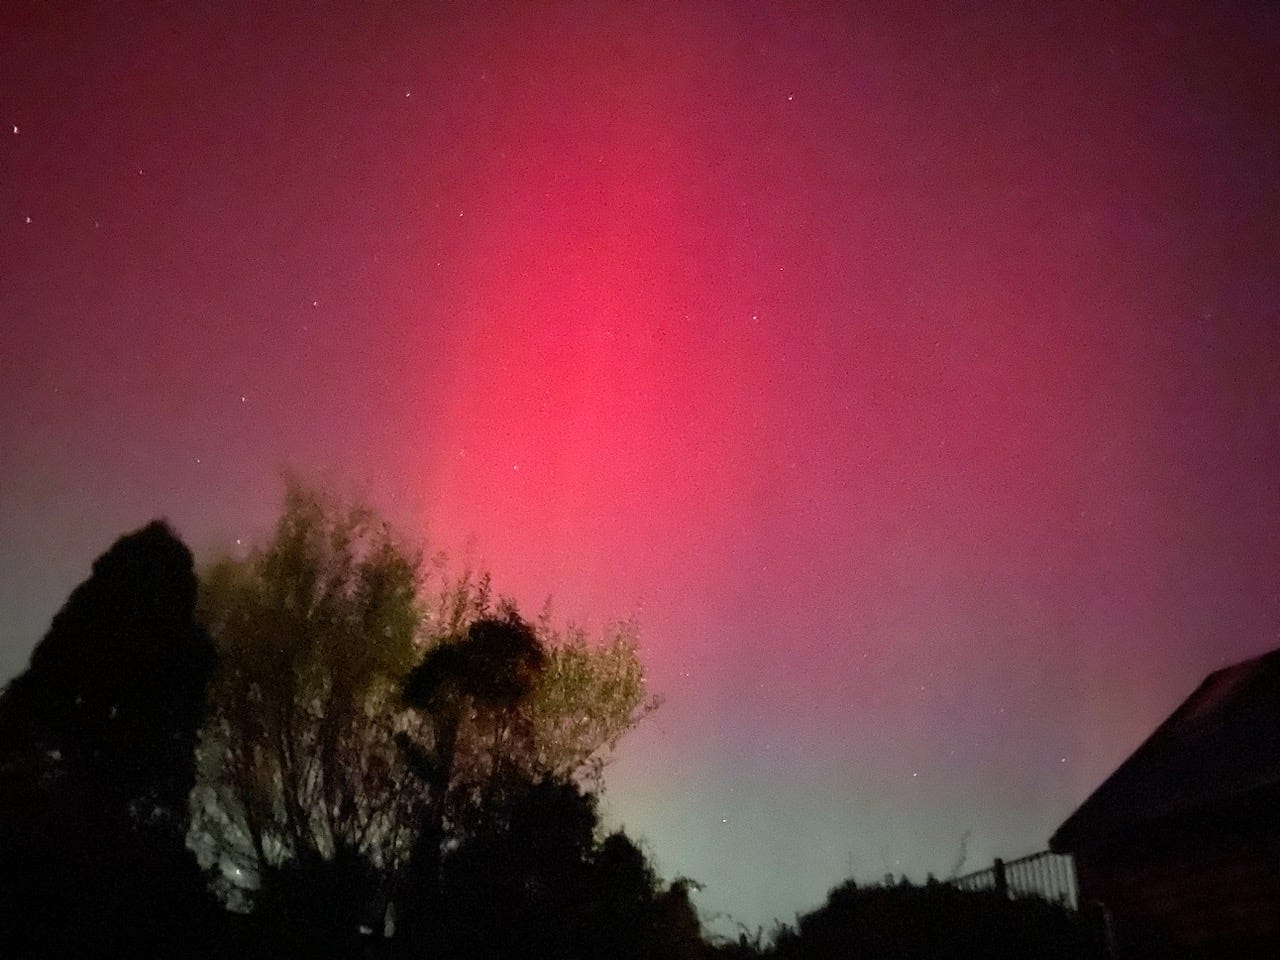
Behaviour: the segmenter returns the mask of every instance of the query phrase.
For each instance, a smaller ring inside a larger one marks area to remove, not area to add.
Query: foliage
[[[552,777],[598,786],[602,767],[621,735],[657,704],[646,697],[633,631],[619,628],[605,647],[591,646],[579,630],[557,630],[546,617],[530,627],[509,602],[493,599],[488,576],[448,577],[442,560],[426,565],[371,510],[345,506],[296,485],[288,487],[284,511],[271,541],[242,560],[224,559],[207,570],[202,581],[200,612],[218,645],[222,668],[213,687],[201,751],[202,781],[192,800],[197,819],[191,841],[230,878],[223,886],[229,900],[285,912],[302,909],[302,890],[323,873],[341,887],[367,926],[403,886],[410,852],[422,870],[438,872],[440,853],[478,830],[511,785]]]
[[[7,956],[265,957],[450,956],[540,956],[544,947],[564,957],[693,957],[702,947],[686,881],[662,888],[640,850],[620,833],[601,838],[594,799],[604,763],[619,737],[657,704],[646,697],[632,627],[619,627],[604,646],[590,645],[581,631],[525,622],[512,604],[492,598],[487,577],[446,578],[439,563],[427,569],[373,513],[292,485],[272,539],[243,560],[225,559],[207,569],[198,590],[190,552],[159,522],[119,541],[69,599],[23,673],[0,696],[0,932]],[[214,902],[188,844],[221,876],[222,905]]]
[[[931,880],[925,887],[908,884],[860,888],[851,880],[831,890],[824,906],[798,918],[795,928],[784,926],[775,932],[773,945],[766,955],[782,960],[822,960],[853,957],[873,960],[968,960],[974,956],[994,959],[1033,956],[1047,960],[1079,960],[1100,955],[1093,933],[1082,919],[1062,907],[1037,898],[1012,900],[994,891],[963,891]]]
[[[365,508],[343,508],[293,484],[272,541],[243,561],[224,559],[204,573],[199,611],[217,643],[222,665],[211,691],[209,720],[202,740],[202,785],[195,795],[196,837],[207,860],[219,859],[223,871],[268,884],[286,864],[315,864],[353,855],[385,869],[394,866],[399,834],[412,810],[411,786],[393,741],[397,727],[399,683],[418,653],[418,557],[400,546],[386,526]]]
[[[164,523],[157,522],[121,539],[94,563],[91,577],[76,588],[31,656],[30,667],[0,695],[0,921],[0,939],[9,955],[161,955],[207,919],[204,881],[184,843],[187,826],[187,797],[195,778],[194,747],[203,712],[205,686],[214,666],[212,644],[194,619],[196,584],[191,554]]]
[[[445,856],[431,912],[417,938],[410,941],[408,955],[468,960],[497,957],[513,960],[555,957],[565,960],[683,960],[704,955],[699,923],[689,898],[689,883],[681,879],[666,887],[659,883],[643,852],[622,832],[600,837],[595,797],[571,781],[543,779],[509,791],[486,825]]]
[[[538,634],[548,658],[528,706],[531,723],[541,733],[535,745],[537,767],[554,777],[577,777],[598,785],[609,755],[624,734],[660,705],[660,699],[647,696],[643,671],[638,653],[636,623],[615,623],[604,646],[591,645],[582,629],[571,628],[557,632],[545,614],[539,621]]]
[[[424,716],[417,739],[402,733],[400,742],[410,766],[424,784],[423,800],[413,854],[398,896],[402,933],[412,952],[434,951],[469,956],[490,951],[509,957],[540,944],[554,955],[571,956],[570,943],[556,940],[548,925],[570,925],[563,935],[581,938],[583,917],[560,909],[582,898],[576,885],[594,838],[595,802],[572,778],[597,786],[605,750],[652,705],[643,703],[643,682],[633,646],[619,640],[597,654],[579,636],[551,647],[507,604],[498,613],[472,621],[461,638],[434,645],[405,681],[405,702]],[[523,914],[516,907],[530,891],[550,888],[570,899],[525,904]],[[495,923],[514,940],[495,941]],[[588,703],[592,696],[610,699],[610,703]]]

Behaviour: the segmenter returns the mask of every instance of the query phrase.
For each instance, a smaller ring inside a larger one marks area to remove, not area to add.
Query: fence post
[[[1002,899],[1009,899],[1009,894],[1004,861],[998,857],[994,859],[993,868],[995,885],[995,889]]]

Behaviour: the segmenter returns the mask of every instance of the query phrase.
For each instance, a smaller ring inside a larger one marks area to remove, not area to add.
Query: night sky
[[[969,834],[967,870],[1045,848],[1049,834],[1210,669],[1280,645],[1280,19],[1274,3],[1190,4],[387,3],[4,4],[0,39],[0,678],[18,672],[64,598],[115,536],[166,515],[203,560],[261,539],[279,510],[285,468],[336,492],[362,494],[408,534],[493,570],[498,590],[592,627],[637,613],[651,685],[668,703],[624,744],[606,791],[609,818],[645,840],[662,874],[697,878],[705,917],[726,911],[752,927],[815,905],[842,876],[949,874]]]

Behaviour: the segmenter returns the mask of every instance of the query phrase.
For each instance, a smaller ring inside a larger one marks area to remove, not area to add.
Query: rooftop
[[[1070,852],[1084,844],[1140,823],[1210,805],[1280,783],[1280,649],[1211,673],[1187,699],[1151,735],[1058,829],[1049,842],[1054,852]]]

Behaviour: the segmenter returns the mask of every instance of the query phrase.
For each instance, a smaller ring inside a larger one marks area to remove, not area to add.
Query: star
[[[14,135],[18,135],[20,132],[18,124],[12,124],[12,131]]]

